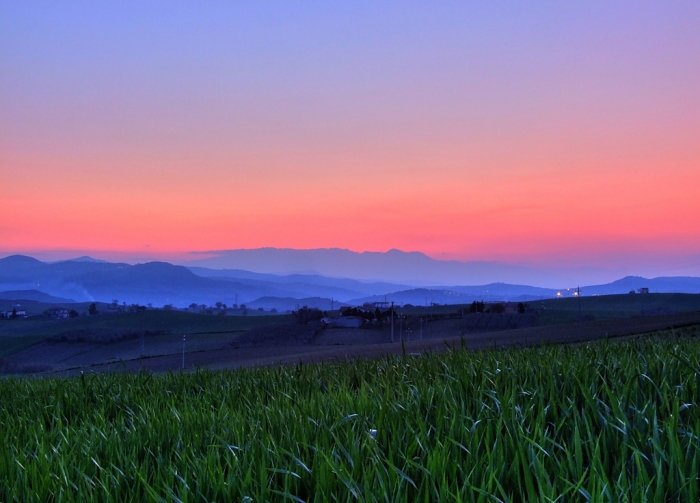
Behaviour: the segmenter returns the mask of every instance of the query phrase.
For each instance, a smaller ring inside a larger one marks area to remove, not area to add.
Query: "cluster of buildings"
[[[66,319],[70,317],[70,312],[67,308],[59,307],[53,307],[48,309],[44,312],[49,318],[56,319]]]
[[[643,294],[649,294],[649,288],[644,287],[637,289],[636,293]],[[632,290],[628,293],[633,294],[635,294],[635,292],[636,291]]]
[[[0,319],[20,319],[27,318],[27,314],[20,304],[16,304],[11,311],[0,311]]]
[[[133,313],[147,310],[146,306],[142,306],[137,304],[131,304],[127,305],[125,301],[120,305],[117,300],[113,300],[111,304],[107,306],[106,311],[107,314],[112,314]]]

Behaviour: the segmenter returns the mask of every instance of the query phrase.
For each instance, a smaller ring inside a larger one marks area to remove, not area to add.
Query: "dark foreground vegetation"
[[[7,379],[0,381],[0,476],[2,501],[552,501],[698,501],[700,460],[700,334],[697,325],[621,343],[604,342],[578,346],[554,346],[475,352],[456,350],[444,353],[322,364],[216,372],[90,375],[69,379]]]

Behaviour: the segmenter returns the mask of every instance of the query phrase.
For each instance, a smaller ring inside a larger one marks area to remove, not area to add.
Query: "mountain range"
[[[285,310],[297,305],[335,306],[385,300],[399,304],[468,303],[475,300],[494,301],[524,301],[555,297],[559,291],[564,296],[573,296],[573,291],[496,282],[478,286],[457,285],[435,281],[431,287],[409,282],[371,281],[365,273],[362,277],[336,277],[346,270],[341,262],[333,276],[315,273],[277,274],[229,268],[217,269],[195,265],[188,267],[162,262],[140,264],[112,263],[84,257],[74,260],[48,263],[26,256],[14,255],[0,259],[0,297],[35,299],[44,295],[65,300],[139,303],[160,306],[168,304],[184,307],[192,303],[212,305],[217,302],[244,304],[257,308]],[[598,295],[629,292],[643,287],[655,292],[700,293],[700,277],[664,277],[651,279],[630,276],[610,283],[581,287],[581,295]],[[409,267],[413,260],[423,261],[429,257],[393,250],[380,257],[370,254],[356,254],[355,261],[366,259],[369,271],[376,271],[379,263],[392,262],[395,271],[400,263]],[[310,266],[311,262],[294,262],[287,267]],[[342,253],[336,256],[339,260],[346,255]],[[326,262],[323,268],[329,268],[331,264]],[[273,270],[274,263],[265,267]],[[50,302],[50,297],[42,297]]]
[[[287,275],[296,273],[348,278],[366,281],[380,281],[407,284],[414,286],[487,284],[499,282],[505,283],[532,284],[554,288],[567,282],[574,273],[584,277],[599,279],[610,276],[594,269],[574,271],[570,270],[564,271],[551,267],[545,270],[531,266],[511,264],[493,261],[478,261],[436,260],[420,252],[406,252],[395,249],[384,252],[355,252],[346,249],[334,248],[301,250],[280,248],[225,250],[193,253],[196,258],[180,263],[189,267],[202,267],[212,269],[234,269],[281,275]]]
[[[284,299],[327,299],[313,301],[331,305],[331,301],[345,301],[382,292],[390,292],[410,288],[410,285],[365,282],[349,279],[328,278],[316,275],[299,275],[281,276],[258,274],[246,271],[208,270],[194,267],[195,272],[183,266],[160,262],[133,265],[93,260],[80,259],[49,263],[43,262],[27,256],[15,255],[0,259],[0,292],[5,291],[28,298],[29,291],[38,291],[58,297],[73,299],[80,302],[88,301],[119,302],[160,305],[171,304],[181,307],[194,303],[210,305],[220,301],[229,304],[244,304],[264,297]],[[280,300],[280,304],[289,305],[289,301]]]

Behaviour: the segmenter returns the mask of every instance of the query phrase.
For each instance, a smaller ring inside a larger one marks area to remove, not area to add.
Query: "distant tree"
[[[189,309],[193,311],[196,311],[198,309],[198,305],[195,303],[193,303],[189,305]]]
[[[383,316],[381,311],[378,306],[375,309],[374,316],[380,329],[383,327]]]
[[[15,309],[14,307],[10,316],[10,319],[16,319],[17,317],[16,307]]]
[[[165,310],[174,310],[174,305],[172,304],[167,304],[163,306],[164,311]]]
[[[75,318],[79,317],[79,313],[75,310],[70,310],[69,313],[70,318]]]
[[[483,313],[484,311],[484,302],[482,301],[479,302],[475,301],[471,304],[469,311],[471,313]]]
[[[489,312],[491,313],[500,314],[504,312],[505,310],[505,306],[504,308],[503,304],[498,303],[493,305],[489,308]]]
[[[525,313],[526,309],[526,305],[523,303],[521,301],[518,305],[518,311],[520,314]]]
[[[97,315],[98,313],[96,303],[92,302],[94,303],[91,303],[88,309],[89,316],[90,315]]]
[[[322,311],[316,308],[310,308],[305,306],[294,312],[296,318],[299,324],[304,324],[308,323],[312,321],[320,320],[323,316]]]
[[[263,307],[259,307],[258,310],[259,311],[264,311],[264,308]]]
[[[218,309],[222,309],[223,304],[221,303],[223,302],[217,302],[216,301],[215,306]]]
[[[269,311],[272,313],[276,313],[278,312],[276,308],[273,308]]]

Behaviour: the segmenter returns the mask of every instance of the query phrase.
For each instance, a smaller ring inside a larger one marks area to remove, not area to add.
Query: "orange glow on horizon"
[[[555,255],[623,252],[640,247],[661,252],[695,249],[700,245],[700,207],[696,199],[696,188],[700,186],[700,171],[687,164],[665,172],[651,166],[586,168],[576,161],[562,167],[529,167],[516,173],[488,167],[458,171],[460,152],[455,152],[443,170],[438,166],[401,174],[400,167],[377,167],[376,173],[334,170],[309,176],[258,176],[251,172],[241,177],[220,173],[193,175],[193,170],[154,166],[146,171],[119,170],[110,175],[108,165],[57,171],[71,176],[52,177],[43,163],[15,173],[13,190],[2,197],[2,248],[44,250],[61,248],[163,253],[272,246],[296,248],[341,247],[357,251],[398,249],[422,251],[432,256],[484,260],[544,260]],[[128,164],[138,166],[138,157]]]

